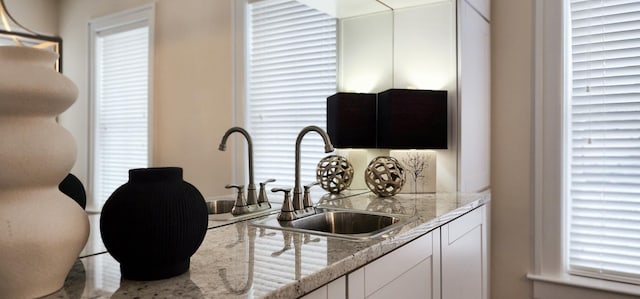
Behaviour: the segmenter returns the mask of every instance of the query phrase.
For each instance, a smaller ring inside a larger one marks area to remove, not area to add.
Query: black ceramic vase
[[[184,181],[182,169],[177,167],[129,169],[129,181],[115,190],[106,202],[102,210],[100,221],[101,236],[105,246],[109,252],[120,264],[122,278],[133,280],[155,280],[168,278],[188,271],[191,257],[201,245],[207,229],[208,217],[207,209],[203,196],[194,186]]]
[[[82,183],[75,175],[69,173],[58,186],[60,191],[68,196],[75,201],[84,209],[86,208],[86,192]]]

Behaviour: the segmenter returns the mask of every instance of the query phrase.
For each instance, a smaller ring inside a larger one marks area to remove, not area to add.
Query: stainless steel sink
[[[232,199],[215,199],[217,200],[212,200],[206,201],[208,212],[210,214],[219,214],[230,213],[233,207],[235,201]]]
[[[220,198],[210,198],[205,200],[207,207],[209,215],[209,220],[218,221],[229,221],[234,222],[258,217],[277,212],[280,209],[276,208],[273,208],[261,210],[250,211],[249,213],[240,215],[232,215],[231,211],[236,200],[231,198],[225,197]]]
[[[317,213],[313,215],[291,221],[278,221],[276,215],[261,219],[251,222],[256,226],[284,230],[289,230],[301,232],[357,240],[363,240],[379,236],[392,231],[416,219],[405,215],[393,215],[360,211],[346,210],[331,210],[319,209]]]

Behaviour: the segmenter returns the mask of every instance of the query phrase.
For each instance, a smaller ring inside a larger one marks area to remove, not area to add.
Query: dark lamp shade
[[[327,98],[327,132],[335,148],[376,148],[376,94],[360,93],[351,93],[339,92]]]
[[[390,89],[378,94],[377,105],[377,127],[378,133],[377,148],[404,149],[447,149],[447,91],[441,90],[420,90],[398,89]]]

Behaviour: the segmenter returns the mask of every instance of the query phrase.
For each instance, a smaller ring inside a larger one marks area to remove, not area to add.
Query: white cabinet
[[[429,298],[440,298],[440,264],[439,228],[397,249],[348,275],[348,298]]]
[[[464,0],[467,2],[476,10],[487,20],[490,20],[490,0]]]
[[[459,50],[460,68],[458,78],[458,90],[459,140],[458,149],[459,169],[458,173],[459,183],[458,190],[462,192],[476,192],[486,189],[490,184],[490,100],[491,96],[490,87],[490,25],[484,17],[465,0],[458,0],[460,46]],[[476,4],[481,6],[484,2],[488,9],[488,1],[482,1],[478,0]]]
[[[489,299],[488,278],[488,220],[489,206],[483,205],[457,218],[364,266],[333,282],[303,297],[307,299],[344,298],[354,299],[415,298],[446,299]]]
[[[487,266],[488,262],[487,237],[488,228],[486,224],[487,206],[482,206],[441,227],[441,261],[442,299],[488,299],[488,279]]]
[[[326,285],[321,287],[310,293],[305,295],[300,298],[307,299],[346,299],[346,276],[342,276]]]
[[[347,288],[348,298],[431,298],[454,299],[488,299],[488,243],[488,206],[482,206],[405,245],[349,274]]]

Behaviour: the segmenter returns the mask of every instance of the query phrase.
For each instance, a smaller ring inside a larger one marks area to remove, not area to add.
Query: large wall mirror
[[[448,149],[437,151],[437,190],[445,192],[457,191],[457,91],[458,87],[456,3],[454,0],[330,0],[297,0],[337,18],[338,22],[338,91],[346,92],[378,93],[391,88],[409,89],[448,90]]]
[[[208,195],[223,194],[226,190],[213,182],[219,181],[228,182],[233,165],[216,150],[218,140],[210,136],[221,136],[234,121],[241,125],[240,110],[234,106],[242,97],[242,78],[233,69],[241,47],[233,38],[240,33],[232,9],[238,3],[246,0],[218,1],[177,1],[157,1],[154,44],[157,64],[154,68],[154,138],[152,144],[153,161],[155,165],[182,165],[187,171],[188,179]],[[338,19],[337,90],[352,92],[380,92],[390,88],[445,89],[449,92],[449,148],[438,152],[438,191],[455,191],[457,187],[456,110],[457,75],[456,64],[456,0],[379,0],[298,0],[315,8],[330,12]],[[89,86],[87,73],[89,69],[87,24],[91,19],[135,8],[153,1],[149,0],[89,1],[75,0],[58,2],[60,23],[48,22],[65,40],[65,74],[78,85],[80,92],[78,100],[60,119],[76,138],[79,154],[74,170],[85,183],[90,173],[89,160]],[[29,25],[50,14],[27,8],[24,0],[1,0],[18,14],[17,19]],[[226,171],[216,171],[215,167],[221,160],[227,163],[221,166]],[[182,138],[185,131],[193,132],[194,138]],[[228,111],[235,114],[222,113],[212,118],[209,113]],[[241,182],[240,173],[232,179]],[[184,141],[183,145],[177,146],[175,141]],[[190,155],[185,155],[185,148],[189,150]],[[36,29],[48,27],[34,25]],[[56,3],[48,0],[40,3]],[[237,155],[241,161],[245,155]]]

